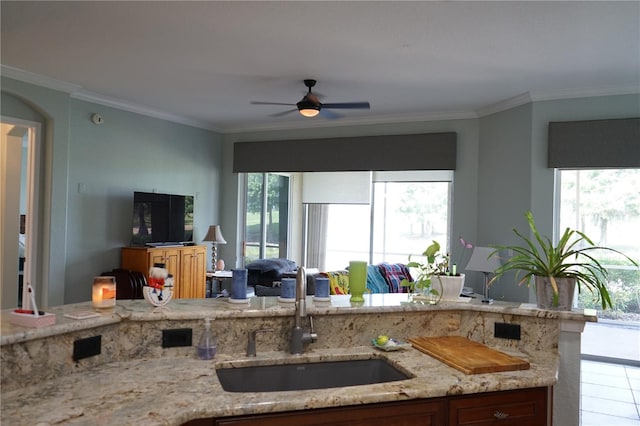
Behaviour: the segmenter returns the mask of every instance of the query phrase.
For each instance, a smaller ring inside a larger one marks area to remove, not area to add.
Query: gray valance
[[[455,132],[440,133],[351,137],[301,140],[289,140],[254,142],[235,142],[234,149],[233,172],[309,172],[354,171],[431,170],[456,170],[456,144],[457,136]]]
[[[562,122],[550,122],[548,132],[548,167],[555,168],[615,168],[640,167],[640,118],[628,118],[624,119],[614,119]]]

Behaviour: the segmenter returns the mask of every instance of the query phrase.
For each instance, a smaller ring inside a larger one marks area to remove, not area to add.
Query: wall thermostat
[[[91,119],[94,124],[99,125],[104,123],[104,119],[103,118],[100,114],[94,113],[93,115],[92,113]]]

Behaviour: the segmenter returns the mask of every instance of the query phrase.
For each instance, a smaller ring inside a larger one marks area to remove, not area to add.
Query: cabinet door
[[[449,426],[466,425],[472,425],[476,426],[487,425],[538,426],[547,426],[547,388],[542,388],[488,393],[479,395],[472,395],[451,399],[449,403]]]
[[[370,404],[356,407],[348,407],[312,410],[284,413],[237,417],[215,420],[215,425],[222,426],[267,426],[300,425],[319,426],[323,425],[340,426],[437,426],[445,425],[446,411],[446,402],[442,400],[432,400],[428,401],[416,401],[396,403]]]
[[[206,247],[200,246],[194,249],[194,266],[195,268],[193,277],[194,277],[193,281],[195,286],[195,298],[206,298],[206,269],[207,265],[206,258]]]
[[[177,275],[179,272],[178,264],[179,266],[179,249],[150,249],[149,252],[149,268],[153,266],[156,263],[163,263],[170,274]],[[148,270],[146,272],[148,275]]]
[[[184,298],[204,298],[206,291],[206,272],[205,249],[196,246],[195,248],[183,249],[181,256],[181,270],[179,287],[180,291],[177,297]]]

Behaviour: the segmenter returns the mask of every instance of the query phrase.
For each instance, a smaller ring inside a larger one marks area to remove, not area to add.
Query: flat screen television
[[[133,207],[133,222],[131,246],[174,244],[193,242],[193,196],[139,192],[134,192]]]

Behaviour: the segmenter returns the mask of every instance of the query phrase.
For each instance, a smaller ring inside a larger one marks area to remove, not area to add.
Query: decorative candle
[[[240,300],[245,300],[247,297],[247,276],[248,272],[247,269],[232,269],[232,286],[231,299]]]
[[[281,286],[281,298],[286,299],[296,299],[296,278],[283,278]]]
[[[329,278],[323,277],[316,277],[315,280],[316,289],[315,287],[315,294],[316,298],[324,299],[330,297],[330,293]]]
[[[116,279],[112,276],[100,276],[94,278],[92,290],[92,303],[93,307],[98,309],[113,308],[116,304]]]

